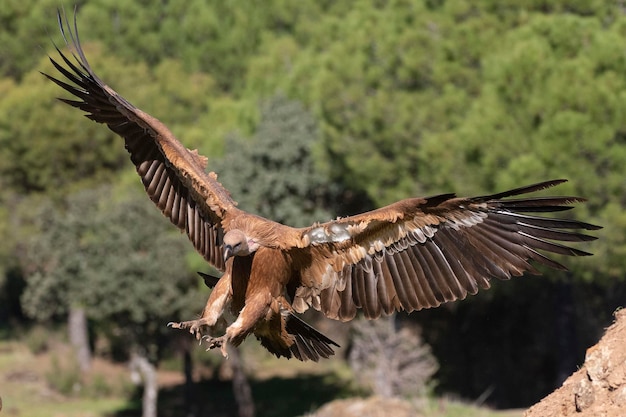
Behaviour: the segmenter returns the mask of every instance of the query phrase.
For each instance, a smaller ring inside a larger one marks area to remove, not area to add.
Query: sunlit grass
[[[2,341],[0,345],[0,395],[2,399],[2,416],[55,417],[101,417],[113,415],[117,411],[126,407],[129,402],[124,398],[78,398],[61,396],[47,386],[45,374],[49,368],[48,359],[31,353],[24,343]]]
[[[127,405],[127,401],[122,399],[76,399],[66,400],[57,403],[53,402],[46,402],[34,403],[32,397],[20,398],[19,396],[3,395],[3,415],[10,416],[51,417],[104,417],[112,415],[123,408]]]

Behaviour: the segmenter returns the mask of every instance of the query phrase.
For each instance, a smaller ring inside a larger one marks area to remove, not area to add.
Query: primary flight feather
[[[330,318],[345,321],[353,319],[360,308],[370,320],[397,310],[414,311],[463,298],[489,286],[490,278],[506,279],[526,273],[539,274],[533,263],[565,270],[564,266],[544,253],[583,256],[590,254],[558,242],[580,242],[596,239],[575,230],[600,228],[584,222],[544,217],[536,213],[566,210],[573,203],[585,201],[577,197],[529,197],[525,194],[557,185],[566,180],[552,180],[492,195],[459,199],[453,194],[406,199],[373,211],[303,228],[293,228],[240,210],[214,173],[206,173],[207,159],[183,146],[161,122],[135,107],[99,79],[89,65],[79,41],[75,16],[73,31],[59,12],[59,27],[75,61],[56,48],[62,62],[49,59],[67,81],[43,74],[78,99],[61,101],[85,111],[88,118],[106,125],[122,138],[149,197],[170,221],[187,234],[197,251],[223,274],[220,279],[204,275],[206,281],[213,289],[200,319],[170,325],[207,339],[209,348],[221,347],[224,354],[227,342],[237,346],[252,332],[273,355],[303,360],[329,357],[337,344],[302,321],[295,315],[313,307]],[[223,324],[227,309],[237,317],[219,337],[212,334]]]

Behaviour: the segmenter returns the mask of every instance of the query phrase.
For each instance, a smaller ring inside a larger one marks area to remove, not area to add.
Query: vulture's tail
[[[285,345],[285,340],[279,337],[269,337],[263,334],[255,333],[256,337],[266,349],[278,357],[295,358],[302,361],[310,360],[317,362],[321,358],[327,358],[335,354],[332,345],[339,347],[337,343],[328,338],[318,331],[290,312],[286,312],[283,317],[285,321],[285,330],[289,335],[292,342],[289,347]]]
[[[285,329],[288,334],[293,337],[294,342],[291,346],[287,347],[279,341],[259,334],[255,334],[263,346],[278,357],[295,358],[302,361],[311,360],[316,362],[321,358],[327,358],[335,354],[333,346],[340,347],[337,343],[330,339],[302,320],[291,312],[286,312],[284,317],[285,319]],[[208,288],[213,288],[220,278],[209,274],[199,272],[198,273],[203,279]]]
[[[297,359],[302,360],[310,359],[316,362],[321,358],[327,358],[335,354],[334,350],[331,345],[339,347],[338,344],[324,335],[292,313],[290,313],[286,320],[286,331],[295,338],[295,343],[290,349]]]

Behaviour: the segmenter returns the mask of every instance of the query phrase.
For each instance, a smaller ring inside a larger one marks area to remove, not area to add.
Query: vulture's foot
[[[224,335],[219,337],[203,336],[202,339],[207,341],[208,344],[207,351],[216,348],[220,348],[222,355],[226,358],[228,358],[227,347],[227,343],[228,339],[226,335]]]
[[[200,318],[200,319],[188,321],[180,322],[170,322],[166,325],[173,328],[182,330],[189,329],[189,332],[195,336],[197,340],[201,340],[202,336],[202,327],[211,325],[206,318]]]

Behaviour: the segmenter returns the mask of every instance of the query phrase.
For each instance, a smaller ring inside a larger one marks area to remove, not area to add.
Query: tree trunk
[[[230,346],[228,348],[229,360],[231,364],[233,372],[233,391],[235,399],[238,405],[239,417],[254,417],[255,413],[254,401],[251,392],[251,388],[243,369],[243,362],[238,348]]]
[[[70,342],[74,349],[80,369],[83,374],[89,371],[91,367],[91,352],[89,344],[87,321],[85,311],[82,307],[71,306],[69,310],[68,323],[68,329]]]
[[[156,368],[150,363],[146,357],[135,352],[131,354],[130,368],[131,366],[131,372],[135,372],[139,374],[143,383],[142,413],[142,417],[157,417],[158,384],[157,379]]]

